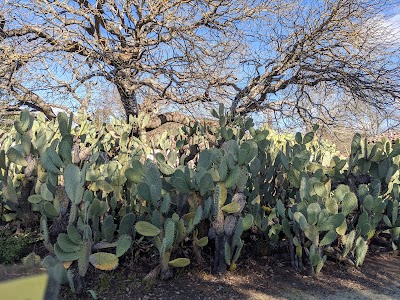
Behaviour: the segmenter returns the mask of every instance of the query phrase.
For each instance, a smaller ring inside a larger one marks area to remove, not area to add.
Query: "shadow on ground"
[[[359,269],[342,266],[332,262],[327,262],[322,274],[317,277],[308,276],[305,272],[298,272],[293,270],[284,258],[279,259],[270,257],[264,257],[259,259],[249,258],[242,259],[235,272],[230,272],[224,277],[211,275],[209,270],[195,267],[179,271],[173,279],[165,282],[157,281],[151,286],[143,285],[142,280],[150,268],[151,264],[139,266],[128,262],[113,272],[103,272],[92,269],[88,277],[87,288],[95,290],[99,299],[128,299],[145,300],[188,299],[192,300],[201,299],[252,299],[256,300],[281,299],[305,299],[309,300],[320,299],[328,300],[351,299],[380,299],[384,300],[395,299],[400,299],[400,257],[398,252],[391,252],[367,257],[363,266]],[[0,280],[35,274],[44,270],[28,268],[21,266],[1,266],[0,271]],[[61,293],[61,299],[90,299],[89,294],[79,297],[72,295],[65,286]]]

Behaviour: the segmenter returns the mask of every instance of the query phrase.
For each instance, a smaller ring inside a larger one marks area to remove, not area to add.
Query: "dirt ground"
[[[151,262],[147,265],[138,266],[127,259],[116,271],[108,272],[92,270],[88,275],[88,280],[86,288],[96,291],[98,299],[134,299],[138,300],[173,299],[251,299],[255,300],[282,299],[322,299],[326,300],[349,299],[400,299],[400,251],[385,253],[369,254],[361,268],[348,267],[328,261],[321,274],[316,278],[292,269],[286,258],[262,257],[256,260],[251,257],[244,257],[240,262],[236,271],[227,273],[224,277],[211,275],[209,270],[195,266],[191,268],[178,271],[173,279],[165,282],[157,281],[151,286],[147,286],[141,281],[152,266]],[[21,266],[0,267],[0,280],[38,273],[38,270],[27,269]],[[79,297],[72,295],[67,288],[63,288],[60,299],[90,299],[89,294]]]
[[[139,268],[135,270],[134,266],[125,265],[121,270],[110,273],[99,273],[95,282],[88,282],[88,286],[97,292],[99,299],[135,299],[139,300],[172,299],[246,299],[251,300],[286,299],[303,299],[307,300],[320,299],[328,300],[347,299],[400,299],[400,252],[382,253],[368,256],[363,266],[359,269],[339,265],[334,262],[328,262],[322,273],[317,277],[308,276],[303,272],[294,271],[290,266],[286,258],[263,257],[256,260],[250,257],[243,259],[238,265],[238,269],[234,272],[229,272],[223,277],[212,275],[209,270],[196,267],[179,271],[173,279],[165,282],[157,281],[151,286],[146,286],[141,281],[146,274],[143,269]],[[71,299],[71,295],[66,291],[62,295],[64,299]]]

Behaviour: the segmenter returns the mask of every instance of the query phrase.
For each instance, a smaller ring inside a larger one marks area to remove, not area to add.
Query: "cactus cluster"
[[[245,244],[246,230],[272,240],[288,242],[293,268],[309,267],[314,274],[320,272],[328,256],[353,263],[357,266],[362,264],[371,239],[383,232],[390,234],[393,249],[400,247],[399,184],[400,142],[393,145],[384,140],[370,146],[359,135],[355,135],[348,158],[340,157],[334,146],[314,140],[317,128],[305,134],[278,134],[267,127],[256,129],[252,120],[229,116],[222,105],[211,113],[217,119],[218,125],[194,123],[181,129],[177,135],[166,133],[149,141],[143,129],[150,119],[146,116],[130,117],[128,122],[114,120],[109,123],[95,125],[82,114],[75,119],[61,112],[54,121],[47,121],[42,114],[34,116],[24,109],[10,133],[1,137],[0,156],[0,200],[2,207],[2,220],[8,222],[15,220],[23,221],[25,226],[34,220],[39,220],[44,243],[50,255],[46,260],[50,274],[60,282],[69,282],[73,290],[79,292],[88,269],[113,270],[118,266],[121,257],[146,239],[152,243],[159,256],[159,265],[146,278],[171,278],[174,268],[188,266],[194,260],[185,257],[180,249],[189,245],[198,262],[202,262],[202,249],[210,244],[214,245],[213,272],[220,273],[234,269]]]

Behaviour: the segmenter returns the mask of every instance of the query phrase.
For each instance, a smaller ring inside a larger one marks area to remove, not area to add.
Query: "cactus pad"
[[[173,267],[185,267],[190,264],[190,260],[186,258],[178,258],[168,262],[168,266],[169,265]]]
[[[160,229],[148,222],[144,221],[140,221],[136,223],[135,228],[138,233],[144,236],[153,237],[159,234],[160,233]]]
[[[96,268],[100,270],[103,270],[108,271],[116,269],[118,265],[118,258],[116,255],[109,253],[102,252],[98,252],[98,253],[91,254],[89,258],[89,262]]]

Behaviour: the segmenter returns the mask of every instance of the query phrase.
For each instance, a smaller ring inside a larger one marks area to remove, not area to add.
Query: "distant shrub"
[[[13,236],[10,236],[6,237],[0,237],[0,264],[8,264],[13,263],[19,260],[25,247],[26,247],[28,243],[28,239],[27,238],[22,236],[18,237]]]

